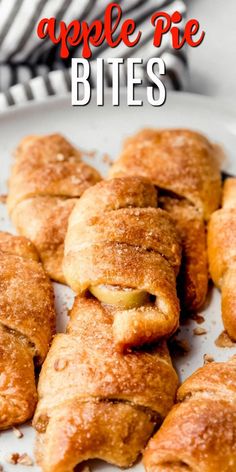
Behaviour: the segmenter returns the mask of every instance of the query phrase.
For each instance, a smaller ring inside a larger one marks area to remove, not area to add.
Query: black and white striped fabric
[[[17,104],[30,100],[42,100],[49,95],[69,93],[71,86],[71,79],[70,75],[71,57],[81,57],[81,47],[73,48],[68,59],[62,60],[59,54],[59,47],[52,44],[49,39],[41,40],[37,37],[36,31],[38,22],[42,18],[56,17],[57,21],[64,20],[67,24],[74,19],[85,20],[89,23],[96,19],[103,18],[104,11],[110,0],[0,0],[0,111]],[[116,48],[112,49],[103,44],[100,48],[94,48],[91,64],[91,81],[96,87],[96,57],[102,57],[106,59],[112,57],[141,57],[145,61],[151,57],[162,57],[166,65],[165,85],[170,89],[182,89],[186,87],[187,73],[187,64],[185,50],[175,51],[170,46],[170,38],[166,37],[163,42],[161,48],[157,49],[152,45],[153,29],[150,20],[152,13],[159,10],[164,10],[169,13],[180,11],[185,19],[185,5],[183,0],[119,0],[123,13],[123,18],[133,18],[136,22],[137,26],[142,32],[142,39],[138,45],[131,49],[122,44]],[[107,87],[112,84],[111,71],[107,66],[105,78]],[[125,85],[126,74],[121,77],[121,85]],[[145,83],[145,76],[143,68],[143,82]]]

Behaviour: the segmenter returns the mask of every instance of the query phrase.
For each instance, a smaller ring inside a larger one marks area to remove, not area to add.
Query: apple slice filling
[[[145,291],[137,289],[129,288],[124,288],[119,286],[103,285],[98,285],[96,286],[91,286],[90,291],[97,299],[106,304],[113,305],[126,309],[129,309],[141,306],[150,301],[150,295]]]

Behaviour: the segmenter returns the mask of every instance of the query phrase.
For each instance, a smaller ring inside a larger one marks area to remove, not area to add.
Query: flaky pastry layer
[[[222,291],[222,315],[225,328],[232,339],[236,340],[236,179],[226,179],[223,189],[223,199],[222,208],[212,214],[208,227],[208,252],[210,271],[211,276],[214,282]]]
[[[101,179],[96,170],[82,161],[80,152],[76,149],[62,136],[58,134],[45,136],[30,136],[23,139],[17,149],[14,163],[9,181],[8,210],[15,226],[20,234],[27,237],[35,244],[46,271],[51,278],[63,283],[65,282],[61,265],[64,251],[64,242],[69,216],[77,200],[87,188]]]
[[[77,294],[83,294],[93,287],[104,285],[111,288],[117,286],[124,290],[129,289],[137,289],[149,294],[150,301],[132,309],[114,306],[111,301],[108,308],[113,315],[114,321],[113,327],[114,338],[118,348],[123,349],[128,347],[141,345],[161,338],[170,336],[178,327],[179,314],[179,304],[176,292],[176,276],[179,270],[181,258],[181,247],[179,237],[174,224],[167,212],[157,208],[157,196],[154,186],[147,181],[139,178],[120,178],[102,182],[87,190],[76,205],[70,217],[65,243],[65,255],[63,265],[65,277],[68,283]]]
[[[206,252],[206,238],[205,221],[209,219],[212,212],[218,208],[220,201],[221,180],[219,166],[217,148],[208,141],[202,134],[187,129],[144,129],[125,141],[123,149],[118,159],[111,168],[110,177],[138,176],[150,179],[153,184],[159,189],[160,197],[159,203],[168,211],[174,219],[182,237],[183,249],[183,256],[181,274],[179,281],[181,300],[183,309],[188,311],[197,310],[203,305],[206,297],[208,281],[208,272]]]
[[[149,443],[144,454],[144,464],[147,472],[164,472],[168,471],[183,472],[234,472],[236,468],[236,447],[235,443],[236,427],[236,360],[235,355],[230,361],[223,363],[211,363],[198,370],[182,384],[177,394],[177,403],[168,415],[160,429]]]
[[[156,426],[167,413],[173,403],[177,382],[177,376],[172,366],[167,348],[165,343],[149,349],[126,354],[118,353],[113,341],[111,313],[92,297],[77,297],[71,313],[71,317],[66,334],[57,334],[41,371],[38,389],[39,401],[34,419],[34,426],[38,432],[36,448],[38,462],[44,472],[72,471],[77,464],[90,458],[99,458],[122,467],[127,467],[135,461]]]
[[[53,291],[50,283],[38,259],[37,253],[31,242],[22,237],[16,237],[6,233],[0,233],[0,370],[1,374],[0,385],[0,429],[4,429],[15,424],[23,422],[32,417],[36,404],[37,397],[34,368],[34,364],[41,365],[46,355],[55,329],[55,316]]]

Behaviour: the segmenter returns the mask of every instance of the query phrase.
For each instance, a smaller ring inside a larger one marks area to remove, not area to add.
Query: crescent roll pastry
[[[113,315],[113,330],[115,343],[119,349],[141,345],[170,335],[178,328],[179,314],[179,305],[176,293],[176,279],[181,259],[181,246],[174,224],[168,214],[161,209],[157,209],[157,192],[152,184],[140,178],[121,178],[101,182],[86,191],[76,205],[70,217],[65,243],[64,272],[67,281],[74,291],[81,295],[89,290]]]
[[[159,203],[171,216],[175,222],[183,244],[182,262],[178,279],[178,294],[185,308],[193,310],[199,309],[203,304],[205,300],[208,284],[207,256],[206,247],[206,237],[205,224],[201,215],[197,209],[184,199],[179,200],[172,197],[164,196],[160,196]]]
[[[139,454],[146,444],[154,429],[160,422],[172,406],[177,386],[177,376],[173,368],[165,342],[158,346],[125,354],[118,353],[113,342],[111,313],[95,299],[91,297],[77,297],[72,310],[66,334],[57,334],[41,371],[38,389],[39,399],[33,423],[37,431],[36,454],[38,462],[44,472],[72,472],[78,463],[93,458],[98,458],[122,467],[127,467],[133,464]]]
[[[20,234],[29,238],[35,245],[39,253],[46,272],[52,279],[64,283],[64,278],[61,265],[63,257],[65,235],[69,216],[75,203],[85,189],[99,181],[100,177],[96,170],[84,163],[81,159],[81,153],[70,144],[65,138],[58,134],[46,136],[29,136],[22,140],[16,152],[16,156],[9,183],[8,209],[14,224]]]
[[[236,341],[236,178],[230,178],[225,181],[223,192],[223,197],[222,208],[212,214],[208,228],[208,252],[210,271],[211,276],[214,282],[222,291],[222,315],[225,328],[232,339]]]
[[[236,355],[230,361],[223,363],[210,363],[201,368],[185,381],[178,391],[177,396],[177,403],[169,413],[160,429],[149,443],[144,454],[144,464],[147,472],[236,472],[236,447],[235,443],[236,431]]]
[[[209,219],[210,214],[219,207],[221,182],[219,167],[215,147],[202,135],[196,132],[182,129],[158,130],[147,129],[138,133],[126,141],[121,155],[110,171],[110,177],[131,176],[138,176],[149,178],[159,189],[160,196],[159,205],[171,214],[182,237],[183,251],[183,261],[180,280],[181,284],[180,291],[184,308],[190,311],[199,309],[204,302],[207,293],[208,279],[205,221]]]
[[[36,405],[37,397],[34,368],[34,364],[41,365],[46,355],[54,331],[55,319],[53,293],[50,282],[46,276],[41,265],[38,261],[38,255],[32,244],[26,238],[13,236],[7,233],[0,233],[0,429],[5,429],[15,424],[21,423],[31,418]]]

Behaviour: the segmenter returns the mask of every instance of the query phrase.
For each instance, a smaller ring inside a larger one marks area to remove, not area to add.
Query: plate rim
[[[167,97],[165,103],[160,107],[155,107],[158,109],[163,107],[168,103],[168,99],[180,101],[184,100],[188,102],[194,102],[199,106],[200,104],[209,106],[219,113],[223,111],[225,114],[232,115],[232,119],[236,119],[236,108],[233,103],[226,99],[222,99],[222,97],[201,95],[203,94],[197,94],[186,91],[171,91],[167,91]],[[67,94],[59,95],[51,95],[39,100],[31,100],[10,106],[4,110],[0,110],[0,121],[13,115],[19,114],[22,112],[36,110],[38,109],[55,105],[61,105],[65,104],[74,108],[78,108],[78,110],[85,108],[84,106],[73,106],[70,101],[71,95],[69,91]],[[111,106],[111,103],[105,103],[107,99],[111,98],[112,94],[112,88],[104,88],[104,95],[104,106]],[[137,89],[136,96],[139,98],[146,98],[146,88]],[[127,91],[125,87],[121,87],[120,92],[120,105],[124,105],[123,101]],[[93,88],[91,95],[91,100],[86,106],[94,105],[95,97],[95,91]],[[144,105],[154,108],[147,101]],[[120,106],[114,106],[114,110]],[[139,106],[135,108],[144,108]],[[131,108],[127,104],[127,108]],[[102,108],[100,105],[98,108]]]

